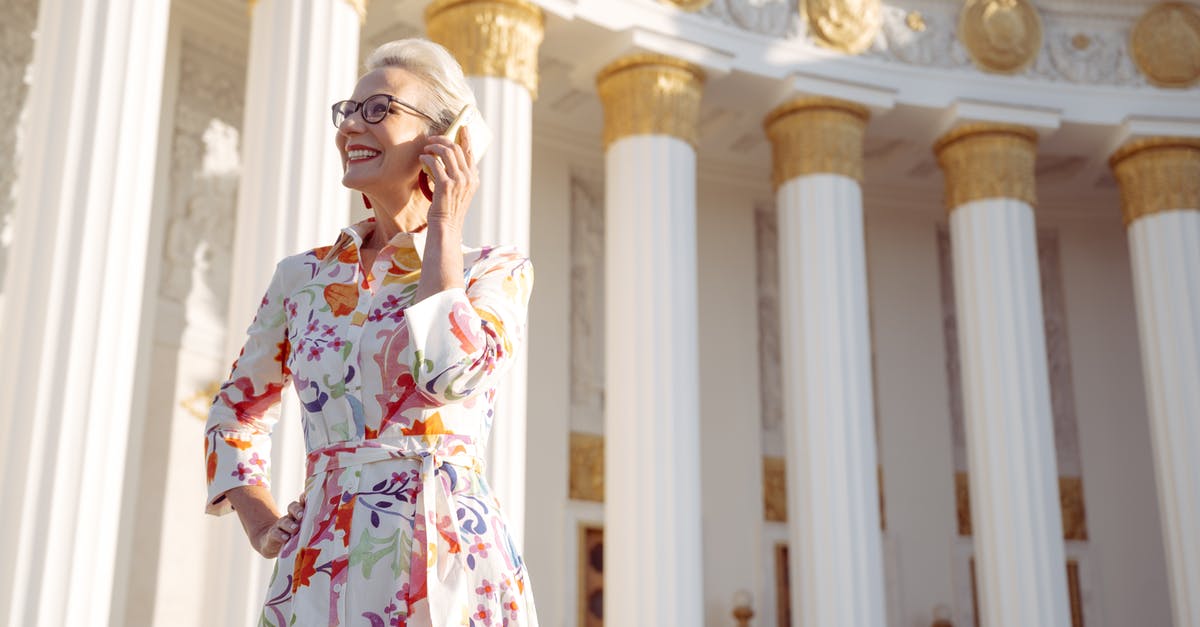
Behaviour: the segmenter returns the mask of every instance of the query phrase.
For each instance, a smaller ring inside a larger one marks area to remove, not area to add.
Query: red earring
[[[372,209],[372,205],[369,199],[365,193],[362,194],[362,199],[364,204],[367,209]]]

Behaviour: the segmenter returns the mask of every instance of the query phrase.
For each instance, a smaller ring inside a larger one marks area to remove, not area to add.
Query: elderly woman
[[[362,193],[374,216],[344,229],[333,244],[285,258],[277,266],[239,356],[211,408],[206,431],[208,514],[236,511],[254,549],[276,561],[261,618],[262,625],[537,625],[528,574],[482,472],[481,459],[492,421],[494,391],[523,339],[532,272],[528,259],[510,247],[467,248],[461,243],[462,224],[478,182],[469,136],[440,137],[473,95],[458,65],[442,46],[415,39],[387,43],[373,52],[351,98],[333,105],[336,143],[344,168],[343,185]],[[270,432],[275,420],[268,412],[291,382],[300,399],[307,452],[307,478],[303,492],[282,516],[267,487]],[[422,165],[432,173],[432,201],[421,190]]]

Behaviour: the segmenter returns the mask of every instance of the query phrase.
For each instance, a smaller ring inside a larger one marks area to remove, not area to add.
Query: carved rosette
[[[809,174],[826,173],[840,174],[863,182],[863,141],[870,110],[856,103],[824,97],[804,97],[789,101],[771,111],[764,119],[764,128],[771,142],[773,155],[772,180],[776,188],[796,177]]]
[[[1042,45],[1043,34],[1041,20],[1037,12],[1028,0],[968,0],[960,14],[958,35],[976,65],[985,71],[998,73],[1013,74],[1021,72],[1034,62]]]
[[[526,87],[536,100],[538,83],[537,53],[544,36],[544,14],[538,6],[524,0],[436,0],[425,10],[425,19],[429,38],[447,48],[461,64],[467,76],[489,76],[511,79]]]
[[[1188,5],[1178,2],[1166,2],[1150,8],[1133,27],[1130,38],[1132,56],[1138,67],[1150,82],[1161,87],[1184,88],[1200,82],[1200,12]]]
[[[849,54],[857,54],[867,49],[879,31],[881,23],[881,0],[804,0],[803,7],[807,25],[820,45]]]
[[[697,125],[704,74],[697,66],[672,57],[655,54],[634,54],[622,58],[608,65],[597,74],[597,87],[604,110],[604,144],[606,148],[619,139],[634,135],[668,135],[687,141],[695,148],[697,142]]]
[[[951,210],[968,202],[988,198],[1010,198],[1020,200],[1032,206],[1036,204],[1034,171],[1037,137],[1035,130],[1023,126],[987,123],[975,123],[961,126],[943,135],[936,143],[934,149],[945,177],[945,198],[947,209]]]
[[[1120,185],[1124,219],[1127,226],[1142,217],[1164,211],[1182,209],[1200,210],[1200,138],[1156,137],[1131,141],[1120,148],[1110,157],[1110,164]]]

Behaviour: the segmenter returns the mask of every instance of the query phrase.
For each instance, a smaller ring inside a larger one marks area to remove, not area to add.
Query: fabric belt
[[[420,461],[419,479],[421,488],[416,509],[424,524],[425,545],[419,554],[414,548],[410,577],[417,575],[422,557],[428,607],[432,624],[437,627],[461,624],[462,617],[450,616],[456,595],[455,588],[464,581],[462,574],[454,572],[450,554],[460,552],[463,546],[456,521],[457,505],[454,495],[438,477],[436,471],[445,462],[483,475],[483,462],[472,437],[452,434],[435,434],[385,438],[358,442],[342,442],[310,451],[307,456],[307,475],[311,478],[330,471],[390,460],[408,459]],[[438,550],[439,535],[447,542],[447,554],[440,554]],[[419,587],[419,582],[412,581],[409,588]],[[414,531],[414,545],[418,537]]]

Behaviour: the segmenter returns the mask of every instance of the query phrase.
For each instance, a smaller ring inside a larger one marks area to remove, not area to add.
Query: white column
[[[605,111],[606,175],[606,245],[605,570],[604,622],[615,625],[691,626],[703,624],[703,596],[699,440],[699,394],[696,247],[696,183],[695,128],[703,76],[697,68],[675,59],[654,55],[637,55],[620,59],[600,72],[596,81]]]
[[[145,266],[152,202],[169,4],[155,0],[111,0],[107,2],[42,1],[39,8],[27,121],[23,134],[24,155],[18,173],[13,246],[8,258],[4,317],[0,333],[0,368],[0,500],[6,512],[0,517],[0,621],[11,626],[51,626],[108,620],[112,604],[126,452],[134,390],[135,362],[142,336]]]
[[[1144,377],[1151,424],[1163,534],[1168,563],[1175,627],[1200,627],[1200,476],[1195,465],[1200,456],[1200,139],[1152,138],[1131,142],[1113,154],[1112,165],[1121,185],[1134,278]]]
[[[976,123],[955,129],[939,139],[935,149],[946,179],[960,345],[980,624],[989,627],[1057,627],[1070,624],[1056,463],[1033,209],[1036,135],[1030,128]]]
[[[477,98],[481,113],[494,134],[494,141],[480,164],[481,184],[464,225],[464,241],[472,245],[513,245],[530,254],[530,215],[532,103],[537,87],[537,51],[543,36],[543,15],[539,7],[523,0],[439,0],[431,4],[425,14],[430,38],[446,46],[458,59]],[[494,416],[486,453],[487,479],[500,502],[513,540],[522,552],[524,546],[526,442],[527,347],[523,346],[496,395]]]
[[[772,142],[778,214],[782,383],[787,442],[792,625],[800,627],[879,626],[886,624],[884,593],[862,199],[862,145],[868,110],[856,104],[825,98],[799,98],[774,109],[763,123]]]
[[[276,263],[285,256],[332,242],[349,220],[349,194],[340,184],[342,169],[335,145],[329,105],[352,94],[357,75],[360,17],[352,3],[345,0],[258,0],[253,6],[240,179],[229,304],[230,329],[225,347],[230,363],[245,340],[245,329],[256,311]],[[221,521],[227,529],[224,551],[212,558],[209,575],[224,595],[225,607],[217,623],[232,625],[255,624],[272,564],[252,551],[234,515]],[[272,438],[272,491],[281,508],[296,498],[303,486],[305,453],[299,408],[293,389],[283,395],[282,414]]]

